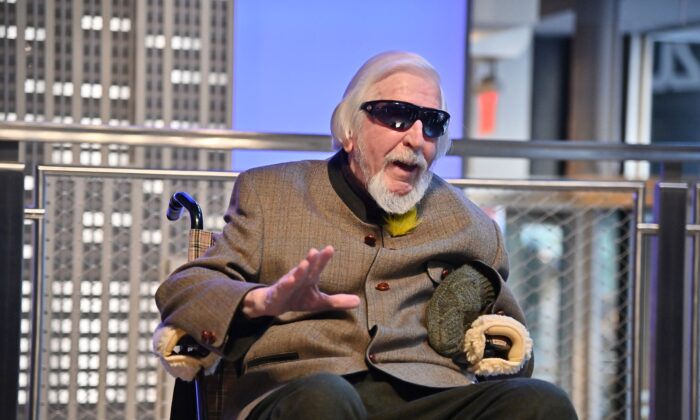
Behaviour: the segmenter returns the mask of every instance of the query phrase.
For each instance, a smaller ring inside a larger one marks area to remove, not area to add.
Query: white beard
[[[358,147],[358,162],[365,179],[370,179],[367,183],[367,189],[370,195],[383,210],[391,214],[403,214],[409,211],[422,199],[431,181],[433,173],[429,171],[427,161],[420,151],[414,152],[409,149],[403,149],[392,152],[385,157],[382,169],[373,175],[371,174],[364,158],[364,152],[361,147]],[[412,186],[411,191],[403,195],[397,194],[390,191],[386,183],[383,173],[388,165],[396,159],[404,163],[418,166],[417,170],[419,171],[417,181]]]

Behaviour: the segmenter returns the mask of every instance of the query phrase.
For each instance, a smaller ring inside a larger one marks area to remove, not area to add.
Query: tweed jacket
[[[371,366],[407,382],[432,387],[453,387],[473,383],[475,378],[451,360],[436,353],[428,344],[425,317],[427,303],[447,270],[475,260],[491,268],[492,278],[500,294],[490,312],[502,311],[524,323],[523,314],[504,283],[507,273],[507,259],[499,227],[460,191],[435,175],[418,208],[420,224],[406,236],[391,237],[380,224],[357,207],[359,200],[347,183],[338,182],[339,168],[347,157],[342,151],[329,161],[304,161],[254,169],[240,175],[234,187],[223,233],[217,236],[215,244],[204,256],[178,269],[158,289],[156,299],[164,323],[182,328],[195,338],[208,337],[203,343],[240,364],[228,405],[234,414],[255,398],[288,381],[316,372],[347,374],[368,370]],[[245,294],[253,288],[273,283],[301,261],[312,247],[319,249],[329,244],[335,247],[335,254],[321,275],[319,287],[325,293],[352,293],[360,297],[361,303],[357,309],[317,313],[289,312],[264,322],[252,344],[243,351],[236,350],[235,343],[247,322],[238,309]]]

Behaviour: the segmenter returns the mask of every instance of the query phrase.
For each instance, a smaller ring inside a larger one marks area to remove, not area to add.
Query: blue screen
[[[233,128],[240,131],[317,134],[328,135],[331,113],[340,100],[347,84],[356,71],[369,57],[386,50],[403,50],[416,52],[430,61],[441,75],[451,119],[451,137],[462,137],[467,9],[466,0],[355,0],[351,2],[308,0],[267,0],[263,1],[241,0],[235,2],[234,19],[234,81]],[[234,156],[234,171],[282,161],[328,157],[327,153],[235,151]],[[448,158],[436,165],[436,172],[446,177],[459,177],[461,169],[460,158]]]

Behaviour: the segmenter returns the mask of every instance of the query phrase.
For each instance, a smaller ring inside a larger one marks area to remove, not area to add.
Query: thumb
[[[357,308],[360,304],[360,299],[357,295],[349,294],[336,294],[334,295],[327,295],[325,301],[328,307],[332,309],[344,310]]]

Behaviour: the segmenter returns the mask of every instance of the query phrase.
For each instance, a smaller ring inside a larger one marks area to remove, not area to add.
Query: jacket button
[[[203,330],[201,333],[201,341],[203,344],[207,344],[211,345],[212,344],[216,341],[216,337],[214,333],[211,331],[207,330]]]
[[[364,242],[366,245],[374,247],[376,244],[376,238],[373,234],[369,234],[365,236],[364,241]]]
[[[449,269],[445,268],[444,268],[441,273],[441,280],[443,280],[449,275],[451,271]]]
[[[386,282],[382,282],[380,283],[379,283],[375,286],[376,290],[382,291],[386,291],[390,289],[390,285]]]
[[[370,353],[368,356],[369,360],[373,363],[376,363],[376,357],[374,353]]]

